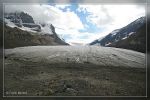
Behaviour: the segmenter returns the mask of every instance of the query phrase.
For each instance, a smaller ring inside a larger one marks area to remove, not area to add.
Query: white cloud
[[[51,23],[55,26],[65,29],[77,29],[75,30],[83,29],[84,27],[81,21],[80,20],[80,19],[75,13],[70,11],[71,10],[67,10],[67,12],[64,12],[58,8],[53,6],[47,5],[14,5],[10,4],[12,5],[5,5],[5,12],[12,12],[17,10],[18,11],[23,11],[29,14],[33,17],[36,22],[47,23]],[[65,4],[64,7],[66,6]]]
[[[70,37],[65,39],[65,40],[70,43],[74,42],[79,43],[87,43],[91,42],[96,39],[100,38],[106,35],[112,31],[119,28],[123,27],[133,21],[140,17],[145,15],[145,9],[143,5],[138,5],[140,6],[134,5],[79,5],[79,8],[76,10],[79,12],[83,12],[83,14],[87,13],[88,11],[89,15],[89,16],[86,17],[87,21],[104,30],[101,32],[94,33],[84,32],[79,32],[79,28],[80,29],[91,27],[86,24],[83,24],[80,19],[75,12],[71,11],[69,7],[68,9],[67,7],[72,5],[65,4],[61,4],[53,6],[47,5],[14,5],[10,4],[12,5],[5,5],[5,10],[6,12],[10,12],[18,10],[23,11],[31,15],[35,20],[37,22],[51,23],[56,27],[56,31],[61,37],[66,36]],[[61,9],[65,9],[63,8],[67,8],[66,13],[65,11],[64,13]],[[57,29],[60,28],[62,29]],[[85,37],[87,38],[82,38]]]
[[[79,5],[79,7],[77,11],[81,12],[81,11],[90,13],[89,17],[88,15],[87,17],[87,21],[95,24],[96,25],[101,28],[102,27],[113,27],[113,29],[120,28],[128,24],[138,18],[142,16],[145,16],[145,10],[144,5],[138,5],[140,6],[134,5]]]
[[[62,4],[58,4],[54,6],[61,9],[67,8],[66,7],[70,6],[70,4],[64,4],[66,5]]]
[[[57,29],[56,27],[56,32],[60,34],[59,35],[63,37],[67,35],[69,38],[66,39],[66,42],[69,43],[76,43],[87,44],[91,42],[93,42],[93,40],[98,39],[101,35],[102,37],[106,35],[105,33],[98,33],[94,34],[94,33],[85,32],[83,33],[76,30],[71,29],[69,30],[65,30]]]
[[[66,4],[71,3],[71,0],[53,0],[55,3],[60,4]]]
[[[76,36],[78,35],[79,37],[79,33],[78,31],[79,29],[83,29],[84,27],[84,26],[80,20],[80,19],[75,13],[70,11],[70,9],[69,9],[65,12],[64,13],[61,9],[60,11],[60,7],[63,8],[67,7],[69,5],[57,5],[57,8],[56,6],[44,5],[14,5],[10,4],[12,5],[5,5],[5,12],[8,12],[23,11],[27,13],[32,16],[35,21],[37,22],[44,23],[51,23],[56,27],[56,31],[60,36],[67,35]],[[59,29],[60,27],[62,30]],[[61,31],[63,30],[64,30],[66,31]],[[69,42],[68,40],[67,42]]]

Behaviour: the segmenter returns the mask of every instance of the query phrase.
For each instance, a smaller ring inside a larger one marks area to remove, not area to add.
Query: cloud
[[[5,12],[10,13],[8,12],[23,11],[31,15],[35,21],[35,22],[46,23],[52,23],[54,26],[62,28],[67,30],[68,29],[77,29],[75,30],[83,29],[84,27],[81,21],[80,20],[80,19],[75,13],[70,11],[70,10],[65,11],[67,12],[63,12],[63,11],[59,9],[59,7],[64,8],[68,6],[69,5],[61,5],[61,6],[59,5],[56,7],[48,5],[29,5],[31,4],[27,5],[16,5],[9,4],[5,5]]]
[[[68,43],[73,44],[71,43],[76,43],[87,44],[91,42],[96,39],[98,39],[101,35],[102,37],[106,35],[105,33],[98,33],[94,34],[89,32],[86,32],[82,33],[76,30],[71,29],[69,30],[65,30],[57,29],[56,27],[56,32],[59,33],[60,36],[64,38],[65,37],[66,37],[65,41]]]
[[[94,4],[101,3],[107,3],[111,4],[112,2],[112,4],[117,3],[123,3],[121,4],[126,3],[135,3],[133,4],[140,3],[146,3],[146,0],[77,0],[81,3],[87,3],[85,4],[90,3],[96,3]]]
[[[86,18],[88,22],[90,22],[97,25],[98,27],[102,27],[106,26],[106,27],[110,25],[113,25],[113,28],[120,28],[124,26],[138,18],[142,16],[145,16],[145,10],[144,5],[136,6],[138,5],[79,5],[79,7],[77,11],[81,12],[82,10],[84,13],[87,12],[91,14]]]
[[[69,4],[64,4],[66,5],[62,4],[58,4],[54,6],[61,9],[65,9],[67,7],[72,6]]]
[[[21,4],[17,5],[16,5],[9,4],[5,5],[5,13],[8,13],[18,11],[25,11],[23,12],[27,13],[32,16],[35,22],[38,23],[49,23],[53,24],[56,28],[56,31],[60,36],[61,37],[68,35],[69,39],[66,39],[67,42],[70,42],[69,38],[70,39],[75,39],[73,40],[77,39],[77,35],[79,38],[81,33],[80,33],[77,31],[84,28],[84,26],[81,21],[80,19],[75,12],[70,11],[69,8],[67,8],[66,12],[63,12],[61,9],[65,8],[69,6],[70,5],[57,5],[53,6],[49,5],[30,5],[30,4],[28,5],[24,4],[26,5]],[[80,42],[82,42],[81,40]]]
[[[135,20],[143,16],[145,16],[145,6],[143,5],[117,5],[111,4],[113,5],[79,5],[79,8],[77,10],[78,12],[89,13],[89,14],[86,18],[86,20],[90,23],[95,25],[99,28],[102,29],[101,34],[97,33],[95,34],[98,34],[99,38],[100,38],[107,35],[108,34],[112,31],[116,29],[122,28],[123,27]]]
[[[56,27],[56,31],[59,35],[59,36],[64,38],[68,43],[82,43],[84,44],[92,42],[94,40],[105,36],[114,30],[125,26],[131,22],[142,16],[145,16],[145,10],[144,5],[113,5],[115,4],[109,5],[83,5],[79,5],[78,9],[75,11],[71,10],[71,4],[66,4],[48,5],[42,5],[38,4],[34,5],[33,4],[25,5],[16,5],[9,4],[5,5],[5,12],[10,12],[18,10],[23,11],[29,14],[34,18],[35,22],[46,23],[51,23]],[[96,26],[101,29],[101,31],[96,33],[86,32],[80,32],[79,30],[87,28],[91,28],[89,24],[86,24],[90,23]],[[86,15],[86,18],[87,23],[86,23],[83,23],[81,18],[77,15],[76,11],[80,13],[81,15],[84,14]],[[67,9],[64,12],[63,9]],[[69,2],[69,0],[64,1]]]

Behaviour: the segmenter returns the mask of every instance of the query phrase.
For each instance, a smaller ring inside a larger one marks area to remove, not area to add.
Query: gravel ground
[[[78,47],[68,46],[34,46],[30,47],[23,47],[11,49],[5,49],[5,71],[4,75],[5,81],[5,95],[8,96],[142,96],[146,95],[146,85],[145,58],[145,54],[129,50],[115,48],[91,46]]]

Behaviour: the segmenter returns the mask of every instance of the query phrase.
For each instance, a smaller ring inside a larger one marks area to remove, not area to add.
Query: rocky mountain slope
[[[23,46],[27,46],[44,45],[68,45],[66,42],[59,38],[55,31],[55,27],[51,24],[36,24],[31,16],[23,12],[16,12],[18,13],[13,13],[5,14],[5,23],[4,28],[5,48],[11,48]]]
[[[93,41],[93,42],[89,44],[91,45],[95,45],[95,44],[97,45],[98,44],[102,46],[110,46],[122,48],[135,50],[136,51],[145,52],[146,50],[146,18],[144,17],[142,17],[136,20],[124,27],[120,29],[117,29],[113,31],[109,34],[103,38],[98,40]]]
[[[116,42],[113,43],[107,46],[112,47],[122,48],[129,49],[141,52],[144,52],[145,54],[146,50],[146,25],[143,26],[136,31],[136,34],[133,34],[128,37],[128,38],[121,40],[117,42]]]

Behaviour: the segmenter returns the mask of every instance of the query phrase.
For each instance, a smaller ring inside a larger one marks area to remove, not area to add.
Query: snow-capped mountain
[[[144,17],[142,17],[136,20],[124,27],[120,29],[117,29],[113,31],[103,38],[99,40],[96,40],[90,43],[90,45],[95,45],[95,44],[97,45],[98,44],[102,46],[110,46],[114,45],[112,46],[117,47],[119,46],[115,45],[112,44],[116,44],[121,41],[128,39],[128,38],[133,36],[138,33],[138,32],[146,23],[146,18]],[[143,34],[147,34],[145,33],[147,32],[143,33]],[[122,48],[124,48],[123,45]],[[137,40],[136,42],[138,42]]]
[[[42,23],[35,23],[33,18],[28,14],[23,12],[16,12],[12,13],[5,13],[5,21],[7,26],[14,27],[18,27],[20,29],[32,32],[36,32],[44,34],[53,34],[51,29],[51,25],[53,24],[48,24],[44,23],[40,24]]]
[[[29,14],[22,12],[16,12],[12,13],[5,13],[4,19],[5,25],[4,27],[5,31],[4,30],[5,36],[5,48],[9,48],[23,46],[41,45],[68,45],[65,41],[60,38],[59,37],[55,31],[55,27],[51,24],[43,23],[35,23],[34,19]]]

